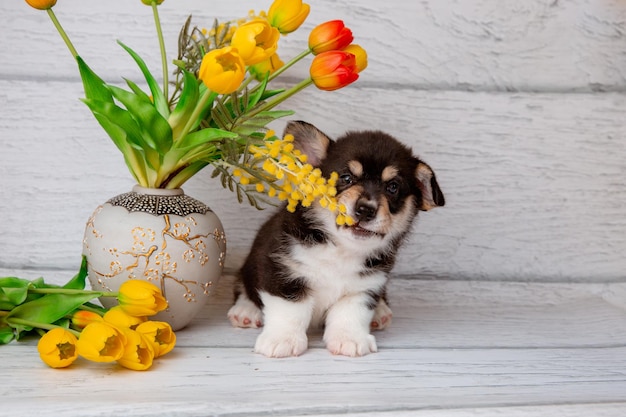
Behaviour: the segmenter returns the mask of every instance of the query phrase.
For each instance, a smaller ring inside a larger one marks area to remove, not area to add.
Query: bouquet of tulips
[[[135,83],[126,78],[128,89],[105,83],[78,54],[52,9],[58,0],[25,0],[32,7],[46,11],[77,62],[85,92],[84,102],[121,152],[132,175],[139,185],[146,187],[177,188],[205,167],[211,164],[214,177],[220,177],[223,185],[236,192],[240,203],[245,195],[250,203],[259,209],[258,200],[267,201],[274,197],[287,202],[288,209],[293,210],[299,204],[308,205],[319,199],[330,210],[336,211],[338,223],[350,222],[341,206],[336,204],[334,182],[331,178],[322,178],[320,172],[306,163],[306,157],[295,152],[292,145],[276,144],[280,139],[266,126],[277,119],[294,113],[289,110],[275,110],[276,106],[312,85],[327,91],[339,89],[355,81],[368,62],[364,48],[352,43],[353,35],[340,19],[321,23],[310,32],[307,48],[285,64],[277,54],[279,38],[300,28],[311,8],[300,0],[274,0],[268,11],[225,23],[215,22],[211,30],[191,29],[189,18],[180,33],[178,57],[174,61],[175,81],[170,83],[168,65],[161,29],[158,7],[164,0],[140,0],[152,8],[161,53],[163,86],[159,84],[139,55],[129,47],[120,43],[135,62],[144,76],[149,92],[144,91]],[[270,83],[298,62],[311,55],[310,76],[289,88],[269,89]]]
[[[78,274],[61,287],[46,284],[42,278],[31,281],[15,277],[0,278],[0,344],[6,344],[33,334],[41,336],[37,346],[41,359],[48,365],[54,368],[68,367],[80,356],[88,360],[98,362],[117,362],[123,367],[135,370],[145,370],[151,367],[154,359],[167,353],[174,348],[176,337],[168,323],[148,320],[149,316],[154,315],[168,306],[159,288],[147,281],[135,280],[126,281],[116,293],[85,290],[85,279],[87,275],[87,264],[84,258]],[[118,305],[109,309],[105,309],[89,301],[100,297],[117,297]]]

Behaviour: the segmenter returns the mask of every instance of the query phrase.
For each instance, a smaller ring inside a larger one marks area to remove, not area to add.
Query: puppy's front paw
[[[361,336],[351,335],[338,335],[326,337],[325,338],[327,348],[333,355],[341,355],[353,357],[362,356],[366,355],[370,353],[377,352],[377,347],[375,337],[369,333]]]
[[[233,327],[252,328],[257,328],[263,326],[263,313],[256,305],[245,296],[241,295],[227,313],[227,315]]]
[[[372,330],[382,330],[388,327],[391,323],[393,314],[392,311],[384,300],[381,299],[377,305],[374,312],[374,316],[371,322],[370,326]]]
[[[258,337],[255,346],[255,352],[262,354],[268,357],[273,357],[278,358],[283,357],[298,356],[306,351],[308,344],[306,333],[290,333],[271,331],[266,328]]]

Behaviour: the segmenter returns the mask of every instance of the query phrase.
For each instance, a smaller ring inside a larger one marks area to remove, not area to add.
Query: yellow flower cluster
[[[95,362],[117,362],[123,367],[135,370],[145,370],[151,367],[154,359],[167,353],[175,347],[176,336],[168,323],[148,320],[146,316],[155,314],[166,308],[167,304],[157,287],[145,281],[129,280],[120,287],[118,299],[120,304],[110,309],[102,316],[96,312],[79,310],[73,314],[71,320],[73,328],[80,330],[77,337],[77,331],[60,327],[54,328],[41,337],[37,346],[41,359],[48,365],[54,368],[61,368],[69,366],[80,356]]]
[[[329,178],[323,177],[321,170],[307,163],[307,157],[302,152],[295,148],[293,135],[288,134],[282,139],[276,138],[273,131],[268,131],[262,144],[256,145],[250,145],[249,150],[253,157],[248,164],[233,171],[233,176],[237,177],[241,185],[253,185],[258,193],[264,193],[269,196],[287,202],[287,211],[294,212],[297,206],[310,207],[316,200],[323,207],[337,214],[336,221],[337,225],[353,225],[355,220],[347,214],[346,206],[338,203],[336,198],[337,190],[335,186],[339,174],[332,172]],[[252,175],[259,172],[264,172],[266,176]]]

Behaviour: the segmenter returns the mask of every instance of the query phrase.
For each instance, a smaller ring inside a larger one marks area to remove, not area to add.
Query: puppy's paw
[[[307,350],[308,342],[306,333],[291,333],[271,331],[266,328],[259,336],[256,341],[255,348],[255,352],[262,354],[268,357],[280,358],[282,357],[299,356]]]
[[[370,326],[372,330],[382,330],[390,326],[392,319],[393,314],[392,311],[384,300],[380,300],[376,307],[374,312],[374,316],[371,322]]]
[[[243,295],[238,298],[236,303],[231,307],[227,314],[228,317],[233,327],[252,328],[257,328],[263,326],[263,313],[255,304]]]
[[[340,355],[354,357],[368,355],[366,354],[377,352],[377,347],[375,337],[370,334],[365,334],[361,336],[349,335],[337,335],[333,337],[325,337],[326,345],[327,349],[334,355]]]

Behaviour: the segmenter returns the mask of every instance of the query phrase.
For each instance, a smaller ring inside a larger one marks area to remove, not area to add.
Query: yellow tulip
[[[147,5],[151,5],[153,2],[157,4],[158,5],[160,5],[165,0],[141,0],[143,4]]]
[[[342,50],[349,53],[354,54],[356,61],[356,68],[359,73],[367,67],[368,63],[368,58],[365,49],[360,46],[356,44],[351,44]]]
[[[138,317],[136,316],[132,316],[126,313],[121,306],[115,306],[105,313],[103,320],[108,323],[113,325],[118,328],[123,329],[127,328],[134,329],[140,324],[146,321],[148,319],[142,316]]]
[[[147,316],[151,316],[167,308],[167,302],[161,293],[160,289],[155,285],[149,282],[141,280],[128,280],[123,283],[119,289],[118,301],[120,306],[127,314],[138,317]]]
[[[28,4],[32,7],[36,9],[42,10],[46,10],[51,8],[56,5],[57,0],[26,0],[27,5]]]
[[[258,18],[245,23],[238,27],[233,35],[231,42],[231,46],[237,49],[246,66],[247,65],[253,65],[266,60],[270,58],[277,50],[280,33],[277,29],[271,26],[267,20]]]
[[[223,47],[225,48],[216,49],[209,52],[203,57],[199,71],[198,76],[210,91],[220,94],[229,94],[238,89],[244,79],[246,70],[244,62],[237,50],[231,47]]]
[[[147,321],[137,326],[136,331],[144,335],[149,340],[150,340],[154,348],[155,357],[159,357],[164,355],[172,350],[176,343],[176,336],[169,324],[165,322],[155,321]]]
[[[288,34],[298,29],[307,17],[310,11],[310,6],[302,2],[302,0],[275,0],[270,7],[267,14],[268,20],[272,26],[276,28],[283,34]]]
[[[42,361],[52,368],[60,368],[67,367],[75,361],[78,355],[76,347],[77,339],[74,335],[65,329],[61,328],[56,328],[49,331],[41,337],[38,343],[37,348]]]
[[[80,336],[76,344],[78,354],[89,360],[97,362],[111,362],[120,359],[124,353],[126,341],[126,337],[122,332],[112,325],[105,322],[94,322],[85,327]]]
[[[127,341],[122,356],[116,361],[123,367],[134,370],[146,370],[152,366],[154,357],[154,347],[149,339],[137,331],[129,329],[124,329],[123,331]]]

